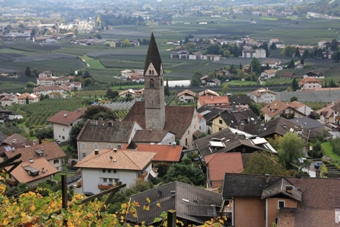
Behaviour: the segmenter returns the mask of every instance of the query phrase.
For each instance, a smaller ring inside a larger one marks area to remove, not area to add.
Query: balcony
[[[106,190],[111,188],[114,186],[111,184],[98,184],[98,189],[102,190]]]

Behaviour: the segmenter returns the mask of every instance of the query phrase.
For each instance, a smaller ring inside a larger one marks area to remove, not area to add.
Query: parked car
[[[319,169],[323,163],[320,161],[318,161],[314,163],[314,167],[315,169]]]

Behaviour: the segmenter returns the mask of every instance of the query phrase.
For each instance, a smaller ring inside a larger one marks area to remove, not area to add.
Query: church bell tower
[[[163,130],[165,123],[165,114],[164,91],[164,81],[163,76],[164,72],[162,62],[155,39],[152,32],[151,36],[146,58],[144,68],[144,82],[145,114],[145,129],[156,130]]]

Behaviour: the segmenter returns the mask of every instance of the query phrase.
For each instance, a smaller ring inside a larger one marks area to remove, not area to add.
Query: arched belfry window
[[[160,83],[161,88],[163,85],[163,80],[161,78]]]
[[[153,79],[150,79],[149,84],[149,88],[155,88],[155,83]]]
[[[154,70],[149,70],[149,74],[152,75],[154,75]]]

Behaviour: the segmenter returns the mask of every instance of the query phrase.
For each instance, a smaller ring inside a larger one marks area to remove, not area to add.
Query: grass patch
[[[232,80],[233,81],[229,81],[228,84],[230,86],[245,86],[254,85],[258,85],[258,83],[254,81],[246,81]]]
[[[278,18],[270,17],[261,16],[260,19],[263,20],[267,20],[274,21],[278,20]]]
[[[59,182],[61,181],[61,177],[64,173],[66,176],[66,177],[74,175],[73,173],[65,172],[60,172],[56,173],[53,177],[53,180],[55,180]]]
[[[325,155],[329,157],[334,161],[340,161],[340,156],[337,155],[333,153],[333,150],[331,145],[330,142],[325,142],[321,144],[322,148],[323,151]]]

